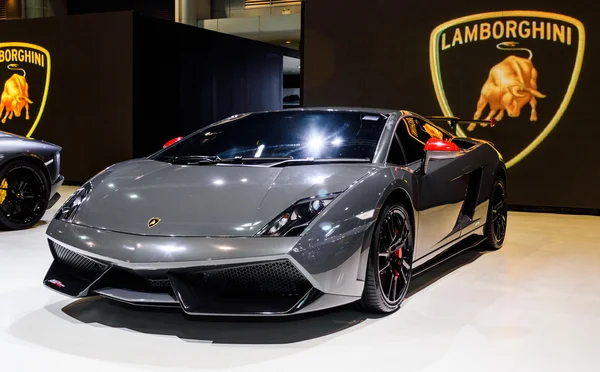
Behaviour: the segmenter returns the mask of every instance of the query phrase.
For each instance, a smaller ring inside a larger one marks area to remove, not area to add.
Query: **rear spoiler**
[[[457,117],[434,116],[425,116],[426,119],[433,121],[442,121],[449,122],[450,126],[453,130],[455,129],[457,124],[483,123],[487,123],[492,127],[494,127],[496,123],[496,120],[492,118],[491,120],[485,120],[465,119],[461,119]]]

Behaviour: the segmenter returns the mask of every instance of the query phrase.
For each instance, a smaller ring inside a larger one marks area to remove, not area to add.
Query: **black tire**
[[[20,230],[30,228],[40,221],[47,209],[49,193],[49,184],[45,175],[40,168],[30,162],[22,160],[18,160],[9,163],[0,169],[0,229],[7,230]]]
[[[376,223],[374,231],[368,260],[364,291],[360,303],[362,308],[372,312],[383,313],[390,313],[396,311],[400,306],[406,295],[412,274],[412,264],[414,248],[413,228],[407,210],[401,202],[391,201],[384,206]]]
[[[497,250],[502,247],[505,239],[507,227],[507,214],[506,187],[504,179],[499,178],[494,182],[490,196],[487,220],[484,228],[485,240],[485,247],[491,250]]]

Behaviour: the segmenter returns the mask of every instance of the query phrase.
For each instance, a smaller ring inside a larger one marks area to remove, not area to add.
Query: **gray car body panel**
[[[75,224],[134,234],[167,236],[253,236],[263,226],[298,200],[325,194],[343,191],[353,183],[375,168],[372,164],[329,164],[286,167],[270,167],[223,165],[199,166],[176,165],[151,160],[134,160],[114,166],[90,181],[93,191],[77,213]],[[161,218],[161,223],[148,230],[148,221],[154,217]]]
[[[424,264],[469,236],[482,233],[486,219],[492,183],[504,167],[501,157],[491,145],[482,142],[461,153],[456,159],[432,160],[427,173],[423,173],[419,162],[402,166],[384,163],[399,121],[406,116],[422,117],[407,111],[379,110],[390,117],[383,130],[372,164],[328,164],[281,167],[230,165],[182,166],[142,159],[125,162],[109,168],[91,180],[92,192],[81,208],[72,224],[53,220],[46,233],[50,239],[80,254],[131,270],[158,270],[248,263],[284,259],[290,260],[317,289],[326,295],[298,312],[303,312],[354,301],[362,295],[369,248],[375,223],[383,206],[392,194],[405,200],[415,229],[414,267]],[[299,237],[255,237],[256,232],[283,211],[301,199],[335,191],[342,193],[314,219]],[[465,175],[474,171],[481,172],[481,183],[476,194],[476,205],[472,219],[460,219],[470,185]],[[162,219],[158,225],[149,230],[147,221],[155,216]]]

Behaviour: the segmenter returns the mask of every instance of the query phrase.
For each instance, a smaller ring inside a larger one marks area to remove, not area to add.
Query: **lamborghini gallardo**
[[[461,250],[483,245],[493,250],[502,247],[507,227],[506,170],[502,157],[489,141],[457,137],[450,132],[461,119],[450,117],[424,117],[409,111],[353,108],[320,108],[251,113],[233,116],[177,140],[150,156],[113,165],[89,180],[66,201],[47,228],[48,245],[54,260],[43,282],[47,287],[74,298],[98,295],[135,305],[175,306],[192,315],[285,315],[305,313],[355,302],[367,311],[389,313],[399,308],[407,293],[411,277]]]

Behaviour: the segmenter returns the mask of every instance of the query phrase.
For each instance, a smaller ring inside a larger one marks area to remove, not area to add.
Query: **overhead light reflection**
[[[373,217],[374,213],[374,209],[367,211],[357,215],[355,217],[359,219],[364,220],[370,219]]]
[[[321,184],[329,177],[327,176],[316,176],[311,178],[311,182],[315,184]]]
[[[164,252],[168,253],[172,253],[184,251],[187,249],[185,247],[170,245],[166,245],[160,247]]]
[[[258,146],[257,150],[254,156],[256,158],[260,157],[261,156],[263,151],[265,147],[265,145],[262,145]]]
[[[307,144],[310,151],[317,152],[322,148],[324,142],[321,136],[314,135],[309,138],[309,139]]]
[[[340,227],[340,225],[337,225],[328,230],[325,236],[325,238],[327,238],[332,235],[332,234],[336,229]]]
[[[212,182],[214,183],[212,184],[217,185],[222,185],[224,184],[224,180],[220,179],[218,179]]]

